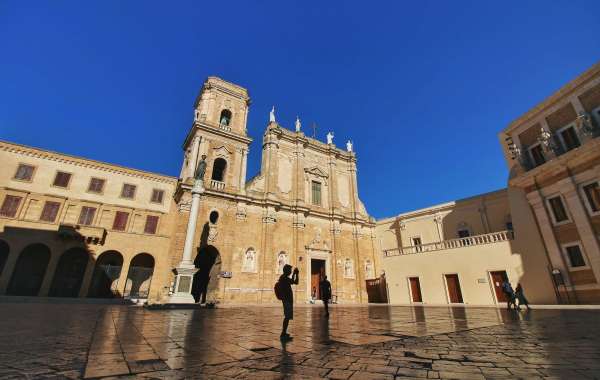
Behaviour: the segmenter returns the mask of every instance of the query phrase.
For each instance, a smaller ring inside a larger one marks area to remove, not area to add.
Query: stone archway
[[[150,286],[153,274],[155,263],[154,257],[147,253],[139,253],[131,261],[129,269],[125,288],[124,297],[129,298],[148,298]]]
[[[117,289],[117,283],[122,269],[123,261],[122,255],[117,251],[110,250],[103,253],[99,256],[95,266],[94,273],[88,293],[88,297],[105,298],[112,298],[120,296]]]
[[[68,250],[62,254],[58,263],[50,289],[49,296],[62,297],[77,297],[79,293],[82,284],[85,271],[88,262],[89,254],[84,248],[76,247]]]
[[[41,287],[51,255],[50,250],[46,245],[37,243],[27,246],[21,253],[18,259],[7,290],[7,294],[11,295],[30,296],[37,296]]]
[[[194,262],[195,267],[199,269],[194,276],[192,291],[195,301],[202,303],[211,302],[215,301],[218,295],[219,273],[221,270],[221,258],[218,250],[213,246],[209,245],[200,249],[199,250]]]
[[[3,240],[0,240],[0,278],[2,275],[3,270],[8,258],[10,250],[8,243]]]

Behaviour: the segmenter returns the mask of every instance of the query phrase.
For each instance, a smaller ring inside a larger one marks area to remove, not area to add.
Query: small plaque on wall
[[[481,284],[487,283],[487,280],[484,278],[480,278],[476,280],[478,281],[477,282]]]
[[[179,293],[190,293],[191,276],[180,276],[177,291]]]
[[[221,271],[220,273],[220,277],[225,278],[232,278],[232,272],[226,271]]]

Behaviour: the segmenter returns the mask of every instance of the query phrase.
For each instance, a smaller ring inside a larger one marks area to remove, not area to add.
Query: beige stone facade
[[[215,77],[208,78],[194,104],[192,125],[183,142],[182,163],[179,178],[160,175],[0,141],[0,295],[121,297],[167,303],[181,274],[186,237],[192,238],[192,260],[196,269],[191,292],[199,302],[244,303],[276,303],[273,287],[285,263],[300,268],[300,284],[295,288],[296,302],[309,302],[319,277],[326,274],[332,283],[334,298],[341,303],[368,303],[367,283],[385,273],[389,302],[398,303],[498,305],[505,302],[498,286],[506,277],[514,285],[521,282],[531,303],[600,303],[600,73],[599,63],[508,126],[499,135],[511,176],[506,189],[405,213],[376,222],[368,214],[358,195],[356,157],[350,144],[345,150],[334,146],[331,135],[326,143],[306,136],[298,120],[292,131],[280,125],[273,110],[261,140],[261,171],[247,182],[247,161],[252,140],[247,136],[248,92],[244,88]],[[195,230],[187,234],[193,191],[200,195],[194,177],[202,155],[207,165]]]
[[[545,247],[548,263],[548,271],[554,273],[552,277],[558,293],[559,301],[565,303],[600,303],[600,138],[600,63],[591,68],[534,108],[510,124],[499,136],[503,145],[505,158],[510,170],[509,188],[520,194],[522,211],[533,214]]]
[[[505,302],[500,287],[504,278],[512,282],[514,287],[518,283],[522,284],[531,302],[538,303],[555,303],[550,277],[545,273],[545,257],[526,252],[519,248],[519,242],[527,237],[521,235],[522,225],[511,213],[509,192],[504,189],[498,191],[401,214],[395,217],[377,221],[377,231],[382,251],[382,266],[385,271],[388,284],[390,302],[397,304],[426,304],[431,305],[455,303],[477,305],[493,305]]]
[[[164,302],[172,290],[173,270],[181,260],[189,215],[194,172],[201,156],[206,154],[208,166],[204,179],[206,190],[202,195],[194,244],[197,273],[193,292],[203,294],[202,300],[224,302],[274,302],[273,287],[284,263],[300,268],[300,284],[296,288],[296,301],[309,301],[314,282],[320,273],[329,276],[335,296],[340,303],[367,302],[365,280],[380,274],[380,262],[375,243],[375,225],[358,197],[355,154],[305,136],[301,131],[290,131],[271,120],[263,136],[261,172],[247,183],[246,170],[250,139],[245,131],[250,97],[245,89],[212,76],[205,83],[195,104],[193,124],[183,144],[183,162],[179,179],[140,171],[4,142],[0,143],[0,160],[3,164],[0,174],[0,294],[87,296],[123,296],[131,298],[149,298],[151,302]]]

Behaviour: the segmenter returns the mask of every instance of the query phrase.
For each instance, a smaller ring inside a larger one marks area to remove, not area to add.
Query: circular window
[[[219,216],[218,212],[216,211],[212,211],[209,216],[209,219],[210,223],[215,224],[217,223]]]

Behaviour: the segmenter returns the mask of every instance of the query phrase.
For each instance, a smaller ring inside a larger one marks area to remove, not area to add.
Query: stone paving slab
[[[278,338],[282,315],[281,309],[248,306],[217,309],[171,310],[153,311],[134,306],[93,304],[3,303],[0,307],[0,379],[76,379],[80,378],[201,379],[465,379],[540,378],[589,379],[600,378],[600,310],[558,310],[542,309],[518,312],[486,308],[459,308],[388,306],[336,306],[327,320],[321,308],[297,308],[289,331],[296,339],[283,344]]]

